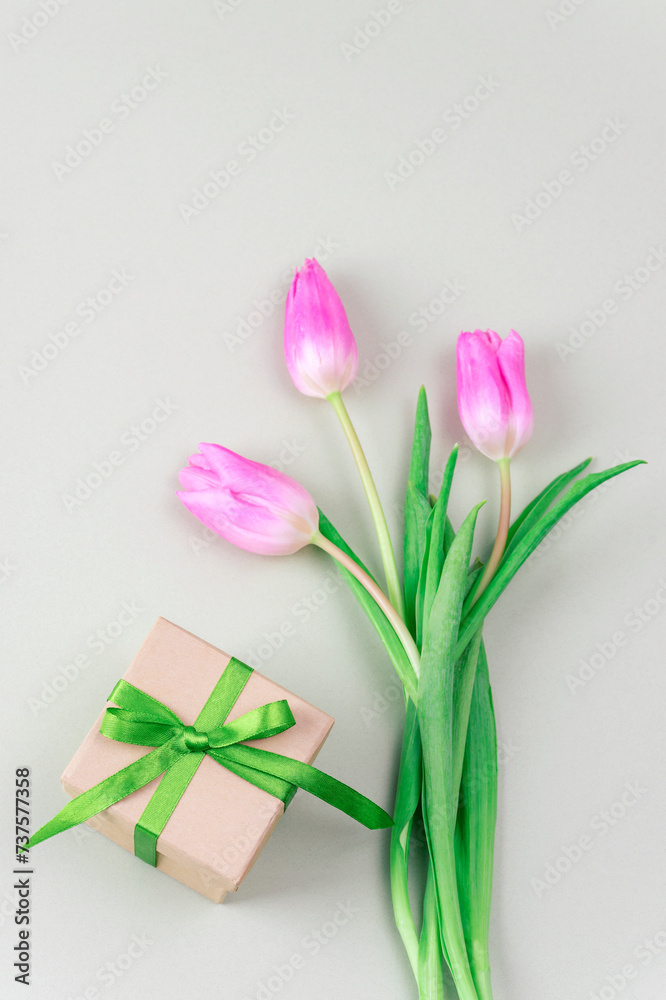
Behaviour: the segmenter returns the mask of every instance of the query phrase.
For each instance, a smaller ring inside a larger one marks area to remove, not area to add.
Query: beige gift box
[[[206,755],[158,839],[157,848],[157,868],[214,901],[221,902],[228,892],[236,891],[269,838],[285,808],[282,801],[241,778]],[[188,725],[192,725],[230,660],[229,655],[169,621],[159,617],[123,678],[168,706]],[[334,719],[254,670],[228,716],[230,721],[267,702],[286,699],[297,723],[285,732],[247,743],[307,763],[312,763],[332,728]],[[146,754],[150,749],[111,740],[100,733],[103,710],[62,775],[62,785],[73,798]],[[91,819],[88,824],[133,854],[134,848],[134,828],[161,778],[157,778]]]

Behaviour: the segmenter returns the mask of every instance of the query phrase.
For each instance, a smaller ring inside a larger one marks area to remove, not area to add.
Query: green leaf
[[[479,578],[482,574],[484,567],[483,563],[477,558],[474,563],[469,569],[465,596],[466,600],[476,585]]]
[[[592,459],[587,458],[573,469],[558,476],[541,491],[524,509],[510,527],[502,558],[505,559],[513,547],[543,516],[557,496],[587,468]],[[472,587],[465,601],[464,615],[468,612],[475,600],[477,587]]]
[[[429,467],[431,440],[431,430],[429,418],[426,392],[423,385],[419,392],[416,411],[415,426],[409,473],[409,480],[418,492],[427,499],[428,495]]]
[[[583,479],[573,484],[561,500],[551,509],[519,539],[502,561],[490,583],[479,599],[463,617],[456,654],[460,656],[487,614],[518,570],[534,551],[543,539],[559,520],[580,500],[592,490],[606,481],[644,462],[637,460],[619,465],[599,473],[589,474]]]
[[[468,953],[479,1000],[491,1000],[489,952],[489,928],[492,890],[494,845],[497,808],[497,742],[495,720],[485,648],[481,642],[469,717],[456,828],[456,866],[459,897]]]
[[[426,521],[415,607],[415,640],[420,651],[422,643],[424,624],[428,619],[436,591],[438,587],[445,556],[445,544],[448,536],[450,543],[454,536],[447,513],[448,501],[459,447],[455,444],[445,468],[441,490],[428,514]],[[451,529],[451,535],[447,534],[447,527]]]
[[[453,702],[452,753],[451,767],[452,797],[458,796],[461,782],[470,711],[481,643],[481,629],[468,645],[456,664],[454,673]]]
[[[419,1000],[445,1000],[442,964],[442,949],[441,949],[436,886],[433,867],[431,862],[428,868],[423,906],[423,920],[418,953],[418,972]]]
[[[426,542],[426,526],[431,510],[428,495],[429,466],[431,434],[425,390],[422,386],[419,395],[416,414],[414,435],[405,504],[404,574],[405,620],[412,635],[416,638],[416,605],[420,574]]]
[[[428,501],[409,483],[407,487],[405,510],[404,576],[405,606],[405,619],[412,635],[416,636],[416,613],[420,575],[428,539],[427,527],[431,511]]]
[[[543,515],[555,499],[593,460],[589,457],[573,469],[558,476],[529,503],[515,520],[509,530],[503,558],[507,556],[512,548]],[[474,602],[477,587],[471,588],[465,603],[464,611],[465,615]],[[477,585],[481,582],[479,578]]]
[[[422,757],[420,736],[416,708],[412,700],[408,699],[406,705],[406,713],[394,811],[394,824],[391,830],[390,861],[391,888],[395,920],[409,958],[415,978],[419,979],[419,942],[412,913],[409,895],[408,868],[410,841],[414,816],[419,804],[422,780]]]
[[[468,516],[454,539],[446,556],[440,582],[425,630],[419,687],[418,713],[423,751],[423,812],[437,895],[442,948],[462,1000],[475,1000],[476,994],[467,955],[456,886],[454,839],[459,788],[454,788],[455,688],[456,645],[479,504]]]
[[[410,690],[414,687],[411,679],[414,675],[413,668],[401,642],[388,618],[370,595],[354,576],[342,566],[338,566],[340,572],[377,632],[403,684]],[[323,512],[319,509],[319,529],[323,535],[346,553],[366,572],[371,575],[360,559],[347,544]]]
[[[447,514],[445,526],[444,541],[444,549],[446,555],[455,537],[455,532],[451,523],[450,519]]]
[[[458,453],[458,446],[454,445],[445,468],[441,490],[430,516],[430,533],[428,557],[424,563],[425,571],[425,580],[423,604],[423,617],[427,622],[439,584],[444,561],[444,547],[446,531],[448,502]]]
[[[592,459],[588,458],[571,470],[558,476],[529,503],[510,527],[504,554],[508,552],[512,544],[525,534],[539,519],[559,494],[588,467]]]
[[[423,637],[424,610],[427,570],[431,543],[432,523],[432,509],[425,523],[423,537],[421,563],[417,588],[414,615],[415,641],[420,652],[421,649]]]

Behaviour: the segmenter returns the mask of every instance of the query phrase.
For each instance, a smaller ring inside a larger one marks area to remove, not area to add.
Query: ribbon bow
[[[118,681],[108,699],[115,704],[106,709],[100,729],[102,734],[116,741],[156,748],[75,798],[33,835],[22,850],[28,850],[36,844],[87,820],[158,777],[164,775],[134,829],[134,854],[155,867],[157,840],[202,760],[207,755],[234,773],[280,799],[287,806],[299,786],[344,812],[371,830],[392,826],[393,820],[383,809],[353,789],[310,765],[276,753],[245,745],[242,741],[266,738],[292,728],[295,720],[287,701],[283,699],[256,708],[228,723],[226,718],[252,673],[252,668],[232,657],[192,727],[185,725],[173,711],[156,699],[124,680]]]

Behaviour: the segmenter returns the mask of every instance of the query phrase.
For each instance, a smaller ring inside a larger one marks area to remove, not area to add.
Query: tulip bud
[[[201,453],[190,457],[188,466],[180,472],[179,478],[184,490],[176,493],[184,505],[209,528],[228,541],[245,550],[265,555],[281,555],[292,554],[311,542],[319,527],[319,514],[314,500],[302,486],[290,477],[268,466],[251,461],[217,444],[200,444]]]
[[[459,413],[466,432],[478,450],[495,461],[513,457],[530,439],[533,427],[533,411],[525,380],[524,359],[524,344],[519,334],[513,331],[503,340],[494,331],[478,331],[460,333],[457,344],[457,389]]]
[[[357,346],[340,299],[322,267],[313,259],[306,260],[302,268],[296,273],[288,295],[286,305],[284,345],[287,368],[296,388],[305,395],[327,399],[332,393],[340,392],[356,378],[358,363]]]

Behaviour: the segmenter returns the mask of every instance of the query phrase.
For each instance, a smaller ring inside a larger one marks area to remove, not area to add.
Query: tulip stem
[[[420,667],[420,655],[417,647],[404,621],[396,609],[381,589],[369,575],[349,556],[320,532],[316,532],[311,538],[311,542],[321,548],[335,559],[357,579],[375,601],[389,621],[402,645],[413,668],[413,674],[401,679],[410,698],[416,705],[417,699],[418,678]]]
[[[491,555],[474,596],[474,602],[479,598],[490,582],[501,560],[505,547],[510,525],[511,499],[510,458],[506,457],[497,461],[499,467],[501,486],[501,500],[500,513],[497,534]]]
[[[402,619],[405,613],[402,591],[393,548],[384,512],[380,500],[366,457],[357,434],[339,391],[330,394],[327,398],[333,407],[347,438],[361,478],[377,533],[390,601]]]

